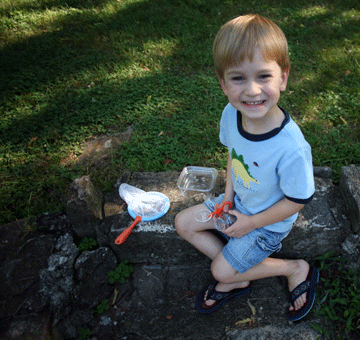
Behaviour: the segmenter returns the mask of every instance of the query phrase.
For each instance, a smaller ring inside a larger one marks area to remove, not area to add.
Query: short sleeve
[[[220,122],[220,129],[219,138],[221,143],[225,146],[227,146],[227,141],[226,136],[227,134],[225,133],[226,129],[226,124],[227,124],[226,120],[225,109],[222,114],[222,116]]]
[[[234,107],[233,109],[232,105],[229,102],[224,109],[222,113],[222,116],[220,122],[220,130],[219,137],[220,141],[223,145],[227,147],[228,145],[228,139],[229,131],[233,131],[234,129],[234,120],[236,123],[237,111]]]
[[[314,176],[312,162],[311,150],[310,146],[305,146],[283,156],[278,166],[278,173],[280,181],[280,187],[286,198],[294,202],[301,204],[306,204],[310,202],[313,196],[315,191]]]

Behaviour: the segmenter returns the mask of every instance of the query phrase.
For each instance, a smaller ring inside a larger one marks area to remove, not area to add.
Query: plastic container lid
[[[178,180],[177,185],[182,192],[191,191],[208,192],[214,187],[218,172],[215,168],[199,167],[194,166],[190,166],[184,168],[181,173]]]

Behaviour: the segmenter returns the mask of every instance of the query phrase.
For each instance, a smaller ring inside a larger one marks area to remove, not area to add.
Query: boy
[[[231,20],[222,27],[216,36],[213,47],[215,69],[223,91],[229,101],[223,112],[220,124],[220,141],[229,149],[225,193],[216,199],[207,201],[202,205],[191,207],[179,213],[174,221],[178,234],[211,259],[211,272],[217,282],[202,290],[197,296],[196,307],[200,313],[209,313],[215,311],[231,298],[244,295],[249,291],[250,281],[275,276],[287,276],[290,294],[289,320],[296,321],[305,316],[311,310],[315,297],[315,289],[319,276],[318,270],[303,260],[288,260],[268,258],[275,251],[279,251],[281,247],[281,240],[288,235],[299,212],[312,198],[315,191],[312,164],[311,149],[298,127],[285,110],[277,106],[280,96],[280,92],[285,91],[289,74],[290,65],[287,42],[284,34],[279,27],[269,20],[257,15],[245,15]],[[212,220],[202,223],[196,221],[194,215],[200,209],[206,208],[213,212],[217,205],[228,201],[232,203],[233,211],[225,207],[224,211],[236,217],[236,221],[222,233],[228,241],[226,245],[208,229],[215,229]]]

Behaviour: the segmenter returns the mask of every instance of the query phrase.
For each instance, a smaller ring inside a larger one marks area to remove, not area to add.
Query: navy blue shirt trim
[[[285,199],[286,198],[291,201],[299,204],[306,204],[310,203],[314,196],[313,194],[311,197],[310,197],[306,199],[300,199],[289,197],[285,195]]]
[[[237,109],[237,124],[239,133],[245,138],[251,141],[257,142],[259,141],[263,141],[271,138],[275,136],[283,129],[286,124],[290,122],[290,117],[288,113],[283,109],[279,107],[284,114],[284,119],[280,127],[274,129],[264,134],[251,134],[247,132],[243,129],[242,122],[242,116],[241,112]]]

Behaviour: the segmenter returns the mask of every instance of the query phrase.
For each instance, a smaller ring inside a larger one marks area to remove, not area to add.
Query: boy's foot
[[[306,279],[293,289],[290,293],[289,299],[292,306],[289,311],[288,318],[292,321],[296,321],[301,319],[309,313],[314,304],[316,295],[315,291],[319,278],[319,271],[314,267],[310,267]],[[304,304],[301,303],[304,296],[306,296],[306,300]],[[296,301],[298,306],[302,306],[300,308],[295,306]],[[301,301],[299,304],[299,298]]]
[[[299,260],[298,263],[298,267],[293,273],[293,274],[288,277],[288,287],[290,292],[291,292],[301,283],[305,281],[309,272],[310,268],[309,264],[305,261],[303,260]],[[298,310],[303,307],[303,306],[306,302],[306,300],[307,294],[305,293],[301,295],[294,301],[294,306],[291,305],[289,309],[291,311]]]
[[[250,283],[251,282],[247,281],[245,282],[238,283],[232,284],[226,284],[218,282],[214,288],[216,292],[225,293],[227,293],[233,290],[238,289],[243,289],[248,287]],[[206,292],[204,298],[204,302],[207,306],[211,307],[216,301],[217,300],[212,300],[209,293],[211,286],[210,286],[208,290]]]
[[[238,297],[244,295],[249,292],[249,286],[250,282],[245,282],[234,284],[223,284],[215,282],[215,283],[204,289],[198,294],[196,301],[196,309],[201,313],[210,313],[220,308],[224,303],[233,298]]]
[[[305,281],[310,269],[310,266],[306,261],[300,260],[298,262],[298,268],[287,278],[288,280],[289,291],[291,292],[301,283]],[[289,311],[298,310],[306,303],[306,293],[305,293],[301,295],[294,301],[294,306],[290,306]]]

